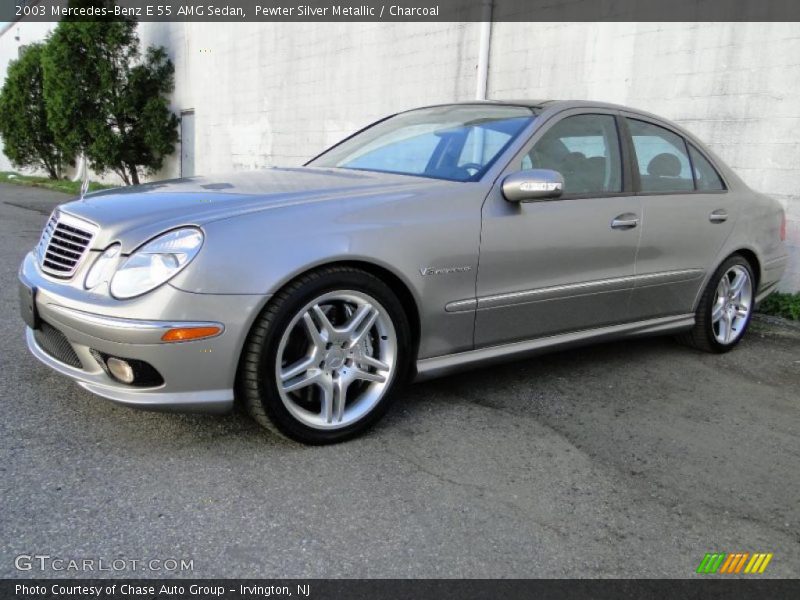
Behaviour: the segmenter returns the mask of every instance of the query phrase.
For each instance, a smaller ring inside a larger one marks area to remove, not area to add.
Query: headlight
[[[87,274],[84,284],[86,289],[93,289],[102,283],[110,282],[119,260],[120,244],[114,244],[106,249],[94,263]]]
[[[195,228],[183,228],[166,233],[152,240],[141,247],[123,262],[112,279],[110,289],[112,295],[121,300],[141,295],[163,284],[182,270],[197,254],[203,244],[203,233]]]

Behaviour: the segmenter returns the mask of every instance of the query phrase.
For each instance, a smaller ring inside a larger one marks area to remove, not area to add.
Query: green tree
[[[63,162],[71,163],[74,153],[62,153],[49,126],[43,93],[42,44],[32,44],[25,49],[20,57],[9,64],[6,79],[0,92],[0,136],[3,140],[4,152],[13,164],[19,168],[28,167],[44,169],[52,179],[59,179]]]
[[[98,172],[115,171],[127,185],[140,183],[140,173],[152,173],[161,169],[165,157],[173,152],[178,138],[178,118],[169,110],[167,98],[174,88],[174,67],[163,48],[148,47],[142,60],[135,20],[106,20],[89,21],[63,20],[49,38],[43,57],[45,97],[49,122],[60,145],[74,152],[84,152],[92,169]],[[72,5],[108,5],[105,0],[83,1]]]

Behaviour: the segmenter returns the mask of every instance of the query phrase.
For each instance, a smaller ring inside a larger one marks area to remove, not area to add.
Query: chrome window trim
[[[695,138],[687,132],[670,123],[665,122],[658,118],[647,114],[642,114],[626,110],[620,110],[620,116],[624,119],[631,119],[646,122],[665,129],[682,138],[687,147],[687,154],[689,145],[693,146],[711,165],[717,173],[721,180],[725,189],[723,190],[697,190],[695,184],[695,189],[692,190],[664,192],[645,192],[638,190],[636,195],[668,195],[687,194],[710,193],[727,193],[731,188],[730,183],[723,171],[719,167],[714,160],[710,157],[700,141]],[[626,134],[631,146],[633,145],[632,138],[626,124]],[[693,171],[695,169],[689,156],[690,165]],[[632,163],[631,166],[632,171],[636,166],[638,173],[638,167]]]

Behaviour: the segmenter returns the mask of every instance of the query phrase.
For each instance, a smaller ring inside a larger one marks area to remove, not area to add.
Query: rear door
[[[642,213],[641,236],[636,263],[636,281],[630,307],[630,317],[635,320],[692,312],[695,300],[708,270],[713,267],[715,258],[731,231],[737,215],[737,206],[733,194],[729,194],[722,178],[704,153],[665,123],[630,113],[626,115],[624,131],[630,143],[634,174],[634,185],[639,193]]]

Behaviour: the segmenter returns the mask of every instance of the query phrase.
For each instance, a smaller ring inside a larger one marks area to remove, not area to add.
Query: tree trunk
[[[128,167],[130,174],[131,181],[133,185],[139,185],[140,182],[138,172],[135,165],[129,164]]]
[[[125,185],[127,186],[131,185],[131,184],[126,171],[124,167],[119,168],[121,169],[114,169],[115,171],[120,177]]]
[[[57,157],[55,158],[45,149],[38,145],[35,145],[36,149],[39,154],[41,163],[47,172],[50,179],[58,180],[59,176],[59,167]]]

